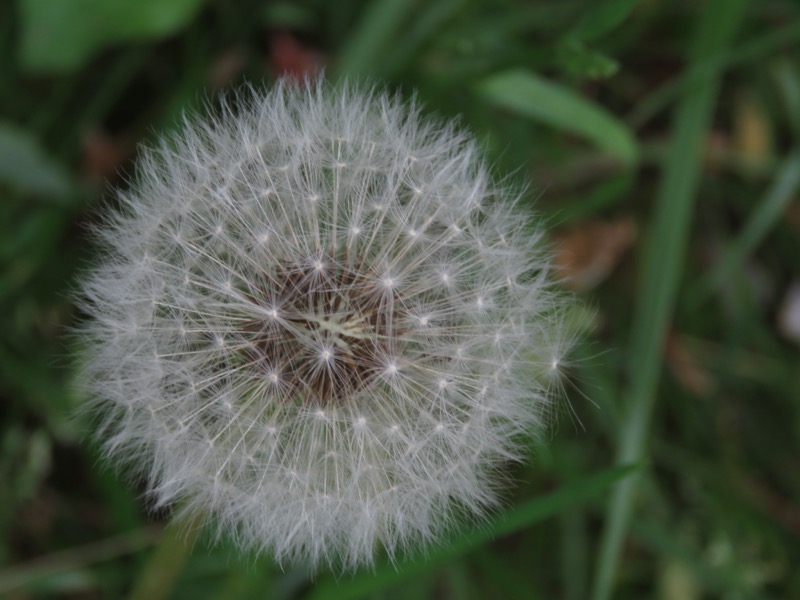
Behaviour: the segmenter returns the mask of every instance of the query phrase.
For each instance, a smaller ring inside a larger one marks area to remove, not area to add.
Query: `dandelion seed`
[[[380,93],[349,88],[334,92],[319,80],[303,86],[280,81],[269,94],[241,93],[219,118],[193,122],[169,142],[143,152],[134,189],[118,196],[122,207],[99,228],[107,254],[83,281],[81,307],[90,317],[80,331],[86,344],[82,381],[98,419],[97,433],[112,461],[145,477],[155,505],[201,514],[243,548],[271,553],[277,561],[353,569],[372,562],[381,550],[392,559],[444,536],[458,514],[484,515],[498,505],[499,463],[525,457],[525,439],[541,430],[558,364],[540,360],[551,351],[562,357],[569,335],[558,315],[564,303],[546,282],[547,259],[537,244],[541,236],[509,190],[493,185],[471,137],[451,126],[420,117],[418,108]]]

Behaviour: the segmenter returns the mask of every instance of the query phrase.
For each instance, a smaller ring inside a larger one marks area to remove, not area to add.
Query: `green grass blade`
[[[725,71],[737,66],[764,58],[784,47],[790,46],[800,40],[800,22],[796,22],[745,42],[725,54],[709,58],[703,57],[681,74],[660,86],[638,103],[627,120],[634,128],[638,129],[668,107],[680,97],[705,81],[718,77]]]
[[[395,566],[388,564],[381,565],[373,573],[365,572],[343,581],[328,580],[317,586],[311,598],[315,600],[322,600],[359,598],[379,591],[426,572],[447,561],[464,554],[470,550],[497,538],[528,527],[569,507],[592,498],[619,481],[632,474],[639,467],[628,465],[612,468],[569,485],[555,492],[529,501],[507,512],[488,526],[478,527],[470,533],[411,561]]]
[[[795,63],[783,57],[778,60],[774,70],[774,75],[783,103],[786,115],[796,138],[800,136],[800,74]]]
[[[381,70],[384,76],[391,76],[402,68],[410,63],[415,53],[427,42],[443,29],[465,5],[465,0],[438,0],[427,5],[415,18],[391,52],[381,64]]]
[[[785,161],[773,183],[747,223],[743,231],[727,250],[722,259],[720,265],[711,278],[704,278],[688,302],[690,306],[694,307],[707,298],[709,294],[716,290],[740,268],[746,259],[779,221],[789,203],[795,198],[800,184],[800,150],[794,150]]]
[[[629,15],[639,0],[605,0],[591,6],[575,27],[569,32],[568,36],[584,42],[590,42],[605,35],[620,25]]]
[[[335,77],[369,74],[378,59],[382,57],[389,44],[408,17],[416,8],[417,2],[413,0],[386,0],[371,3],[366,11],[361,21],[345,46],[340,51],[334,71]]]
[[[0,594],[17,591],[22,595],[22,590],[37,586],[48,580],[52,580],[82,571],[97,563],[110,560],[136,552],[154,543],[162,533],[155,527],[147,527],[134,530],[100,541],[56,552],[30,561],[26,563],[12,566],[0,571]]]
[[[586,100],[571,90],[531,72],[515,69],[488,78],[479,84],[479,93],[492,103],[526,117],[534,119],[551,126],[583,136],[629,165],[636,162],[638,155],[637,143],[626,125],[600,107]]]
[[[665,336],[674,306],[690,228],[692,210],[700,176],[702,152],[713,109],[719,83],[718,78],[707,80],[687,94],[678,105],[648,244],[643,261],[632,326],[633,335],[629,355],[630,384],[625,396],[624,415],[619,439],[618,458],[619,463],[642,462],[646,455],[646,445],[659,377]],[[610,597],[626,531],[631,516],[638,477],[628,479],[617,486],[609,502],[606,527],[603,534],[593,592],[594,600],[604,600]],[[723,51],[727,48],[743,17],[746,0],[713,0],[706,4],[696,31],[690,57],[692,63]]]
[[[142,571],[139,575],[129,595],[129,600],[165,600],[170,597],[189,557],[192,547],[202,529],[202,517],[197,515],[188,517],[175,517],[164,530],[158,544],[151,553]]]

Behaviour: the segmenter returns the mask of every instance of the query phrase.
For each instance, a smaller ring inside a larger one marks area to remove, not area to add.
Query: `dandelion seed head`
[[[392,559],[442,538],[461,514],[483,515],[497,507],[502,462],[525,458],[525,440],[541,431],[551,401],[552,371],[560,370],[559,357],[548,364],[540,358],[555,347],[560,358],[570,337],[558,316],[565,303],[547,282],[548,257],[539,244],[541,234],[510,190],[494,184],[472,138],[454,126],[421,117],[420,108],[384,94],[346,86],[338,91],[317,80],[301,85],[281,81],[267,94],[250,91],[229,99],[220,117],[189,120],[180,135],[140,155],[135,187],[118,195],[121,207],[97,229],[107,254],[83,279],[80,305],[89,318],[79,332],[86,344],[81,380],[98,420],[97,433],[113,462],[145,477],[154,504],[201,514],[244,549],[268,552],[279,562],[357,569],[383,551]]]

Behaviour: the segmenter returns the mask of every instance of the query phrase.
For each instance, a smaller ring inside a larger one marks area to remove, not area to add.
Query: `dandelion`
[[[96,229],[106,254],[82,282],[81,307],[89,316],[80,333],[85,344],[82,378],[106,453],[117,466],[145,477],[153,505],[205,516],[243,549],[271,553],[278,561],[357,568],[383,551],[391,558],[439,540],[464,515],[482,516],[497,506],[505,466],[524,457],[529,437],[541,431],[549,406],[554,367],[565,350],[561,299],[547,282],[549,256],[541,244],[541,234],[506,187],[494,184],[472,138],[454,126],[421,117],[418,107],[382,93],[348,86],[336,90],[317,80],[303,86],[281,81],[267,95],[251,91],[224,102],[216,118],[187,121],[182,132],[141,153],[134,188],[117,194],[121,206]]]

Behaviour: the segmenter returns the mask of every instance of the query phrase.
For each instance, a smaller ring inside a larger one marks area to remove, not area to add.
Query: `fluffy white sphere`
[[[495,505],[504,466],[523,457],[526,443],[540,428],[549,403],[548,390],[565,345],[559,298],[546,283],[548,256],[540,249],[540,233],[506,190],[494,185],[472,139],[455,127],[420,117],[418,109],[384,94],[312,81],[304,86],[281,81],[266,95],[250,91],[225,104],[216,118],[186,122],[183,131],[140,155],[134,188],[118,194],[121,205],[97,230],[107,252],[82,283],[81,306],[90,317],[80,332],[86,345],[82,378],[99,418],[98,434],[113,462],[146,476],[154,504],[204,514],[244,549],[271,552],[277,560],[356,567],[370,562],[381,547],[390,555],[438,540],[460,513],[481,514]]]

